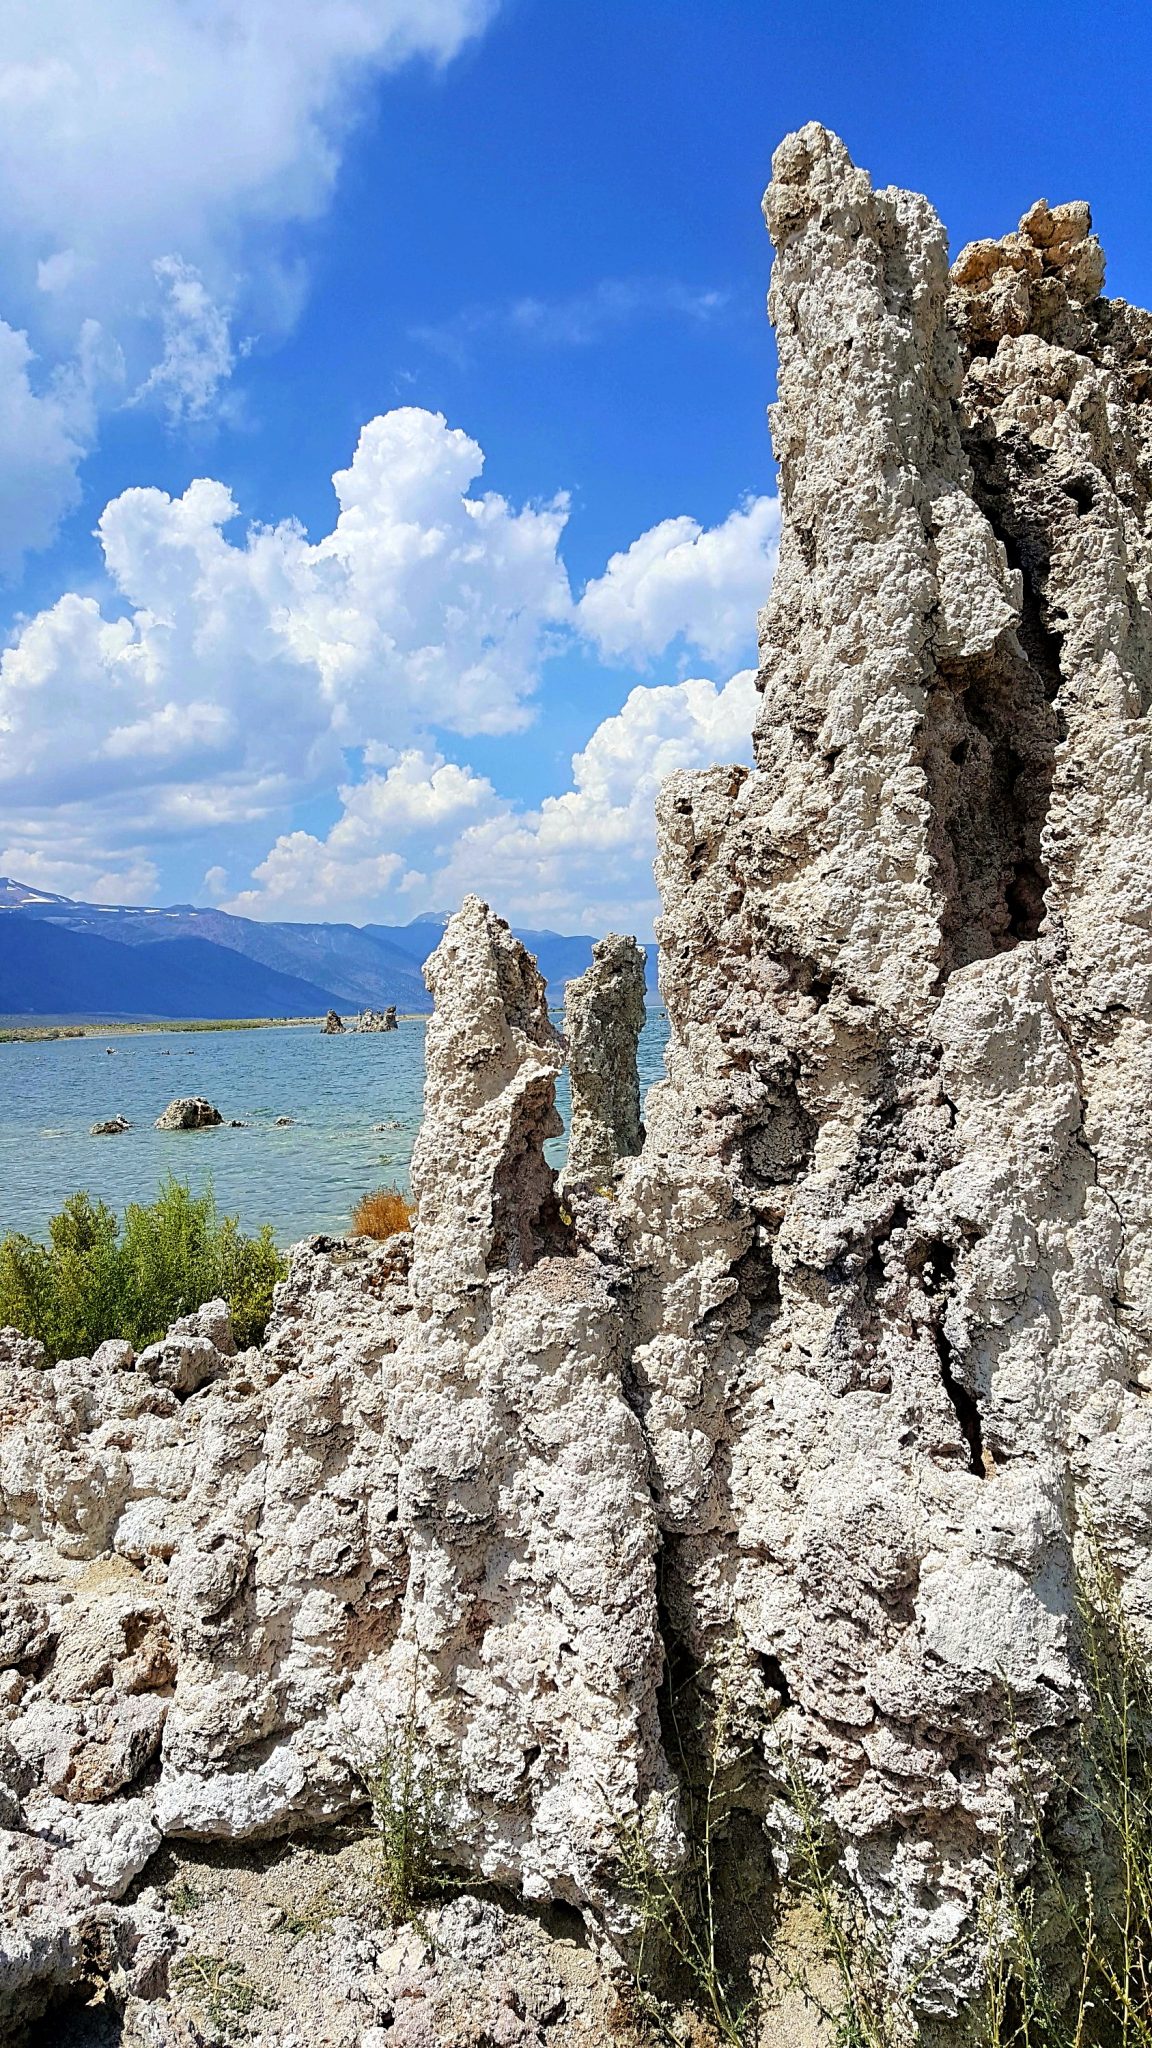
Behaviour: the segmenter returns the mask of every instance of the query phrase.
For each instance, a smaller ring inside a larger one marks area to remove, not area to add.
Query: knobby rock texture
[[[571,1088],[571,1110],[565,1179],[574,1184],[613,1183],[621,1161],[640,1153],[644,1138],[636,1051],[645,1020],[646,957],[634,938],[611,933],[593,945],[593,962],[583,975],[568,982],[565,1000],[565,1033]]]
[[[161,1130],[179,1130],[208,1128],[220,1125],[223,1121],[221,1114],[206,1098],[180,1098],[173,1100],[155,1121],[155,1128]]]
[[[413,1237],[313,1241],[297,1249],[263,1346],[237,1355],[223,1303],[211,1304],[138,1357],[123,1343],[47,1370],[38,1347],[9,1332],[0,1337],[0,1497],[3,1503],[0,1794],[0,2011],[11,2021],[98,1968],[124,1999],[156,1987],[156,1903],[117,1905],[166,1840],[244,1841],[328,1823],[364,1806],[389,1756],[416,1745],[420,1799],[435,1816],[438,1851],[461,1872],[618,1921],[611,1876],[619,1820],[654,1804],[670,1844],[676,1827],[656,1708],[663,1654],[655,1603],[656,1526],[641,1427],[623,1394],[624,1334],[602,1269],[564,1226],[542,1143],[560,1129],[553,1098],[563,1045],[548,1016],[543,978],[504,922],[470,897],[426,967],[438,1007],[428,1037],[425,1120],[412,1171],[421,1206]]]
[[[1033,207],[1016,235],[962,252],[950,279],[943,228],[922,197],[873,187],[836,138],[814,124],[780,145],[764,209],[777,252],[770,300],[781,364],[773,426],[784,512],[779,570],[762,620],[757,769],[673,776],[659,799],[664,987],[673,1032],[668,1082],[648,1096],[648,1139],[619,1196],[635,1222],[634,1375],[653,1458],[673,1624],[702,1665],[736,1651],[781,1701],[780,1725],[895,1951],[894,1968],[945,2012],[974,1986],[978,1904],[1000,1856],[1021,1863],[1083,1704],[1074,1667],[1073,1543],[1090,1526],[1139,1623],[1152,1624],[1152,1353],[1149,1348],[1152,819],[1149,809],[1149,527],[1152,319],[1099,295],[1104,265],[1084,207]]]
[[[605,940],[569,1000],[574,1147],[561,1198],[546,1155],[564,1052],[536,966],[499,917],[468,897],[425,969],[434,998],[412,1236],[313,1241],[297,1250],[263,1347],[237,1354],[218,1303],[136,1358],[124,1344],[52,1368],[15,1332],[0,1335],[0,2001],[13,2019],[93,1973],[160,2026],[173,1933],[154,1897],[130,1890],[166,1840],[249,1841],[352,1814],[396,1743],[414,1743],[442,1855],[462,1876],[581,1910],[597,1937],[626,1953],[632,1921],[618,1882],[621,1829],[642,1830],[655,1868],[684,1854],[676,1688],[718,1700],[742,1758],[740,1840],[761,1843],[764,1892],[788,1858],[790,1773],[812,1787],[839,1855],[929,2022],[960,2013],[980,1980],[981,1902],[998,1867],[1025,1869],[1086,1711],[1076,1666],[1075,1553],[1089,1532],[1139,1628],[1152,1631],[1152,859],[1148,760],[1152,318],[1102,296],[1103,260],[1084,205],[1034,206],[1014,234],[965,249],[949,274],[944,230],[922,197],[873,187],[834,135],[813,124],[780,145],[766,201],[781,379],[772,421],[784,509],[779,571],[762,619],[756,765],[673,775],[658,800],[662,983],[672,1036],[641,1136],[635,1066],[644,966],[630,940]]]

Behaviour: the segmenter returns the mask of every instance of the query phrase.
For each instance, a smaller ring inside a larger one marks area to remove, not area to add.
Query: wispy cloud
[[[153,261],[153,273],[166,295],[161,317],[164,337],[164,353],[135,393],[135,403],[154,397],[161,401],[172,425],[206,418],[216,402],[218,390],[231,374],[237,354],[247,353],[245,345],[237,351],[233,344],[228,313],[211,298],[198,271],[173,254]]]
[[[582,292],[550,299],[529,294],[506,303],[468,306],[446,322],[413,327],[411,337],[459,366],[467,363],[484,338],[513,338],[541,347],[576,348],[592,346],[624,327],[641,322],[674,319],[702,325],[723,316],[733,297],[727,289],[691,286],[677,279],[642,276],[604,279]]]

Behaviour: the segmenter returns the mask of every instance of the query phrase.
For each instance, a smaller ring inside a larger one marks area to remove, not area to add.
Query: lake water
[[[198,1191],[211,1179],[219,1207],[251,1231],[268,1221],[284,1246],[312,1232],[344,1232],[357,1199],[369,1189],[389,1182],[407,1191],[411,1151],[421,1117],[425,1018],[402,1020],[396,1033],[324,1037],[315,1026],[195,1033],[162,1032],[0,1044],[0,1234],[18,1229],[39,1237],[68,1194],[82,1187],[120,1212],[129,1200],[150,1200],[169,1171]],[[165,1133],[151,1127],[171,1098],[205,1095],[227,1119],[239,1119],[247,1128]],[[662,1076],[667,1027],[664,1010],[652,1009],[639,1047],[642,1089]],[[114,1137],[92,1137],[89,1126],[119,1114],[128,1118],[133,1129]],[[552,1164],[561,1165],[567,1145],[562,1137],[547,1147]],[[558,1089],[558,1107],[567,1117],[567,1075]],[[291,1126],[276,1127],[277,1116],[291,1116]]]

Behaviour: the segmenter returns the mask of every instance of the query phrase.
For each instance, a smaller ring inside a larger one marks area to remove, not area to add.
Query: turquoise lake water
[[[346,1231],[352,1207],[365,1191],[388,1182],[407,1190],[411,1151],[421,1116],[425,1019],[408,1019],[393,1033],[325,1037],[314,1027],[136,1035],[0,1044],[0,1234],[15,1229],[39,1236],[66,1196],[82,1187],[120,1212],[128,1200],[149,1200],[169,1171],[198,1191],[211,1179],[219,1206],[251,1231],[268,1221],[284,1246],[310,1233]],[[205,1095],[227,1119],[239,1119],[247,1128],[165,1133],[151,1127],[173,1097]],[[662,1075],[667,1025],[664,1011],[653,1009],[640,1042],[640,1071],[643,1090]],[[90,1125],[121,1113],[134,1128],[116,1137],[91,1137]],[[564,1158],[564,1138],[547,1147],[554,1166]],[[558,1107],[567,1115],[566,1075],[558,1091]],[[277,1116],[292,1117],[290,1127],[277,1128]]]

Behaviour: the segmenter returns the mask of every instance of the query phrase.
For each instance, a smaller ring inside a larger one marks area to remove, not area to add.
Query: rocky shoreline
[[[880,1950],[890,2041],[969,2041],[990,1951],[988,1904],[1033,1868],[1039,1835],[1105,1886],[1104,1848],[1067,1794],[1088,1709],[1078,1586],[1090,1561],[1138,1638],[1152,1632],[1152,812],[1150,808],[1152,317],[1102,295],[1103,259],[1084,205],[1032,207],[1015,234],[964,249],[949,274],[944,230],[921,196],[873,187],[836,137],[814,123],[780,144],[766,201],[781,379],[773,420],[784,512],[779,571],[762,619],[757,765],[674,774],[658,799],[661,981],[672,1038],[641,1129],[634,1054],[644,991],[633,941],[604,940],[557,1030],[533,959],[486,904],[468,897],[424,968],[432,998],[412,1234],[298,1246],[263,1346],[237,1355],[216,1303],[135,1359],[120,1346],[48,1369],[13,1332],[0,1335],[1,2001],[12,2030],[59,1998],[103,1999],[132,2048],[236,2039],[400,2048],[650,2041],[655,1999],[684,2043],[718,2041],[672,1968],[665,1993],[645,1977],[642,1906],[700,1871],[697,1785],[717,1828],[708,1877],[757,1913],[763,2043],[837,2038],[780,1956],[821,1945],[787,1890],[814,1814],[837,1887]],[[456,1896],[389,1932],[363,1891],[395,1810],[396,1760]],[[560,1182],[544,1157],[564,1061],[573,1085],[573,1156]],[[211,1906],[176,1909],[194,1859],[211,1843]],[[314,1907],[313,1853],[330,1856],[332,1914]],[[276,1887],[299,1855],[305,1910]]]

